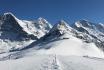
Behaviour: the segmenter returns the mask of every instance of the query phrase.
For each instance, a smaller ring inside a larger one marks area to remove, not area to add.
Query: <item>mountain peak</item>
[[[16,17],[15,16],[13,13],[9,12],[5,13],[4,12],[3,18],[2,16],[3,20],[10,21],[15,21],[13,20],[17,21],[20,20]]]
[[[10,12],[6,12],[6,13],[3,14],[5,15],[14,15]]]
[[[50,31],[52,33],[56,32],[62,34],[67,33],[69,30],[70,32],[72,28],[70,27],[68,23],[67,23],[63,20],[59,21],[57,24],[56,23]]]
[[[100,24],[103,28],[104,26],[104,24],[103,23],[99,23],[99,26]]]
[[[15,15],[10,12],[6,12],[8,13],[4,13],[4,17],[7,18],[12,17],[17,18],[14,16]]]
[[[60,19],[59,24],[65,24],[66,25],[67,24],[66,21],[62,20],[61,21]]]
[[[48,23],[49,22],[45,19],[41,17],[39,17],[38,20],[39,23],[42,24]]]
[[[63,20],[60,20],[55,26],[58,30],[65,31],[66,30],[70,30],[71,28],[68,23]]]
[[[94,24],[93,23],[88,21],[89,20],[80,20],[76,22],[75,21],[75,26],[79,28],[79,27],[83,27],[92,28]]]
[[[39,28],[44,29],[42,30],[50,30],[52,27],[52,25],[45,19],[41,17],[39,18],[38,19]],[[46,32],[47,32],[48,31],[46,31]]]
[[[1,17],[3,18],[2,23],[0,26],[1,26],[1,31],[2,29],[3,33],[7,32],[11,32],[13,34],[17,34],[22,38],[26,39],[27,37],[29,40],[30,36],[33,37],[31,36],[36,37],[32,35],[34,34],[31,34],[27,27],[27,24],[25,23],[21,20],[15,17],[11,12],[6,12],[8,13],[3,13],[5,14]],[[10,33],[9,35],[11,35]],[[11,38],[10,37],[10,39],[11,39]]]

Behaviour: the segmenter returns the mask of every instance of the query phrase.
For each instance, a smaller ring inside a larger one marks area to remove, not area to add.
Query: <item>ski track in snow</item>
[[[62,66],[59,66],[56,55],[52,55],[52,57],[50,54],[48,61],[48,62],[43,63],[42,66],[42,70],[62,70],[60,67]]]
[[[97,59],[93,57],[93,58],[86,57],[76,56],[69,56],[53,55],[49,55],[43,54],[45,55],[41,54],[37,54],[35,55],[26,57],[17,59],[8,60],[4,61],[0,61],[0,69],[5,70],[104,70],[104,60],[102,59]]]

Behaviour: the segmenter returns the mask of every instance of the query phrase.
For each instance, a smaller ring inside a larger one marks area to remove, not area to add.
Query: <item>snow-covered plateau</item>
[[[12,13],[8,12],[9,13],[4,13],[4,14],[0,16],[0,70],[104,70],[104,24],[102,23],[93,23],[87,20],[80,20],[70,25],[66,22],[63,20],[62,20],[58,22],[54,25],[52,26],[46,19],[42,18],[41,17],[36,20],[30,20],[32,21],[25,20],[21,20],[16,17]]]

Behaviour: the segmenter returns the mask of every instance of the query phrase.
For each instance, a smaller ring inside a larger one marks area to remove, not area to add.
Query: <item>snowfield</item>
[[[104,59],[94,58],[85,57],[75,56],[60,56],[56,55],[58,56],[54,55],[40,55],[42,54],[38,55],[30,56],[27,57],[14,60],[12,60],[0,61],[0,69],[5,70],[104,70]]]
[[[70,39],[64,39],[56,41],[55,41],[48,43],[46,41],[46,44],[38,44],[40,45],[36,47],[39,47],[41,46],[44,47],[37,52],[41,53],[50,54],[65,55],[69,55],[84,56],[88,56],[95,57],[104,58],[104,54],[99,48],[98,49],[94,43],[86,43],[84,42],[80,39],[76,38],[71,35],[67,35],[69,36],[64,36],[62,37],[67,37]],[[48,49],[43,49],[46,48],[51,48],[47,50]]]
[[[104,70],[104,65],[103,52],[100,51],[93,43],[89,44],[85,43],[83,45],[83,42],[81,40],[74,37],[70,37],[70,39],[68,39],[56,41],[49,43],[43,44],[35,46],[35,47],[20,51],[14,52],[16,51],[12,52],[8,53],[10,54],[3,53],[5,54],[0,54],[1,58],[0,64],[0,68],[3,70]],[[39,49],[41,50],[36,50],[36,48],[41,46],[42,45],[43,48]],[[48,47],[49,47],[51,48],[49,49],[44,49]],[[3,57],[5,58],[2,58]]]

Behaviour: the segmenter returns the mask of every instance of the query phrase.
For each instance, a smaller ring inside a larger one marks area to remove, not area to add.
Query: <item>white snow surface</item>
[[[95,58],[84,57],[74,56],[64,56],[48,55],[36,55],[32,56],[31,57],[29,56],[27,57],[14,60],[0,61],[0,69],[5,70],[104,70],[104,61],[103,59]]]
[[[57,41],[51,42],[47,44],[42,44],[42,47],[45,47],[38,52],[40,53],[55,54],[60,55],[69,55],[84,56],[88,56],[97,57],[104,58],[104,54],[99,48],[98,49],[94,43],[86,43],[82,41],[82,40],[75,37],[71,35],[66,36],[68,35],[64,36],[61,38],[65,38],[65,37],[70,39],[65,39]],[[47,50],[48,49],[44,49],[44,48],[48,48],[49,47],[51,48]]]
[[[85,43],[81,40],[72,36],[73,35],[68,35],[69,39],[65,39],[56,41],[50,42],[46,44],[42,44],[43,49],[39,50],[34,50],[38,47],[41,47],[41,44],[40,46],[38,45],[32,48],[25,50],[19,52],[9,53],[0,54],[1,57],[0,58],[7,56],[10,54],[9,58],[7,59],[9,60],[1,61],[0,62],[0,69],[5,70],[15,70],[13,69],[18,70],[103,70],[104,68],[104,60],[103,56],[104,56],[102,51],[101,51],[92,43]],[[45,49],[46,47],[50,47],[50,49]],[[13,58],[16,57],[17,57],[17,59]],[[64,36],[60,38],[66,37]]]

